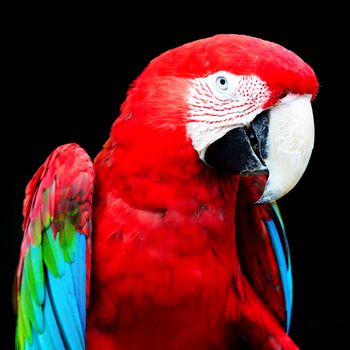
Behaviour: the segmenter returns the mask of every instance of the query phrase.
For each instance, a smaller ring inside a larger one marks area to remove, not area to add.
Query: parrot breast
[[[100,348],[101,341],[107,348],[130,349],[206,349],[212,347],[216,349],[226,349],[228,338],[227,318],[225,309],[232,285],[232,278],[234,267],[233,247],[234,241],[234,194],[237,188],[236,178],[231,176],[218,182],[211,170],[198,161],[195,175],[188,174],[190,181],[184,182],[182,178],[168,177],[153,174],[129,176],[127,180],[120,173],[117,178],[112,170],[106,171],[109,156],[102,154],[97,159],[97,197],[94,215],[94,248],[92,268],[92,297],[88,322],[87,337],[91,349]],[[224,193],[231,193],[230,198]]]

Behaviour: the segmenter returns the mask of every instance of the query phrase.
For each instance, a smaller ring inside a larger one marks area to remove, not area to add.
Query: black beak
[[[249,126],[236,128],[230,131],[221,138],[216,141],[207,148],[204,159],[209,166],[221,171],[242,175],[256,175],[267,174],[268,170],[264,161],[268,155],[268,147],[267,143],[269,126],[269,111],[262,111]]]

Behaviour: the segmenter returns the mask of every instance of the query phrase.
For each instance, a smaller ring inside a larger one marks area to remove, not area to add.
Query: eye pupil
[[[217,76],[216,83],[221,90],[227,90],[228,86],[228,80],[223,76],[219,76],[218,78]]]

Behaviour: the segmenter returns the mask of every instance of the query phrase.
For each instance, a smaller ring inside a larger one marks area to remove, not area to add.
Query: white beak
[[[308,95],[297,96],[295,95],[288,95],[277,105],[270,110],[270,118],[267,142],[267,152],[268,156],[264,160],[269,172],[268,182],[262,195],[257,203],[263,203],[275,201],[290,191],[297,183],[303,174],[308,164],[312,151],[314,143],[314,128],[313,115],[310,101],[312,96]]]

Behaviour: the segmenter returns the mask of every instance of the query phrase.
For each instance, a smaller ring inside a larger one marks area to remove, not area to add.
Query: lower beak
[[[290,94],[285,100],[274,107],[259,114],[248,127],[241,127],[231,130],[220,139],[216,141],[207,148],[204,158],[207,164],[219,170],[238,174],[242,176],[268,174],[268,180],[263,193],[258,203],[263,203],[275,201],[291,190],[297,183],[306,169],[312,152],[314,141],[314,130],[313,115],[310,101],[311,95],[298,96]]]

